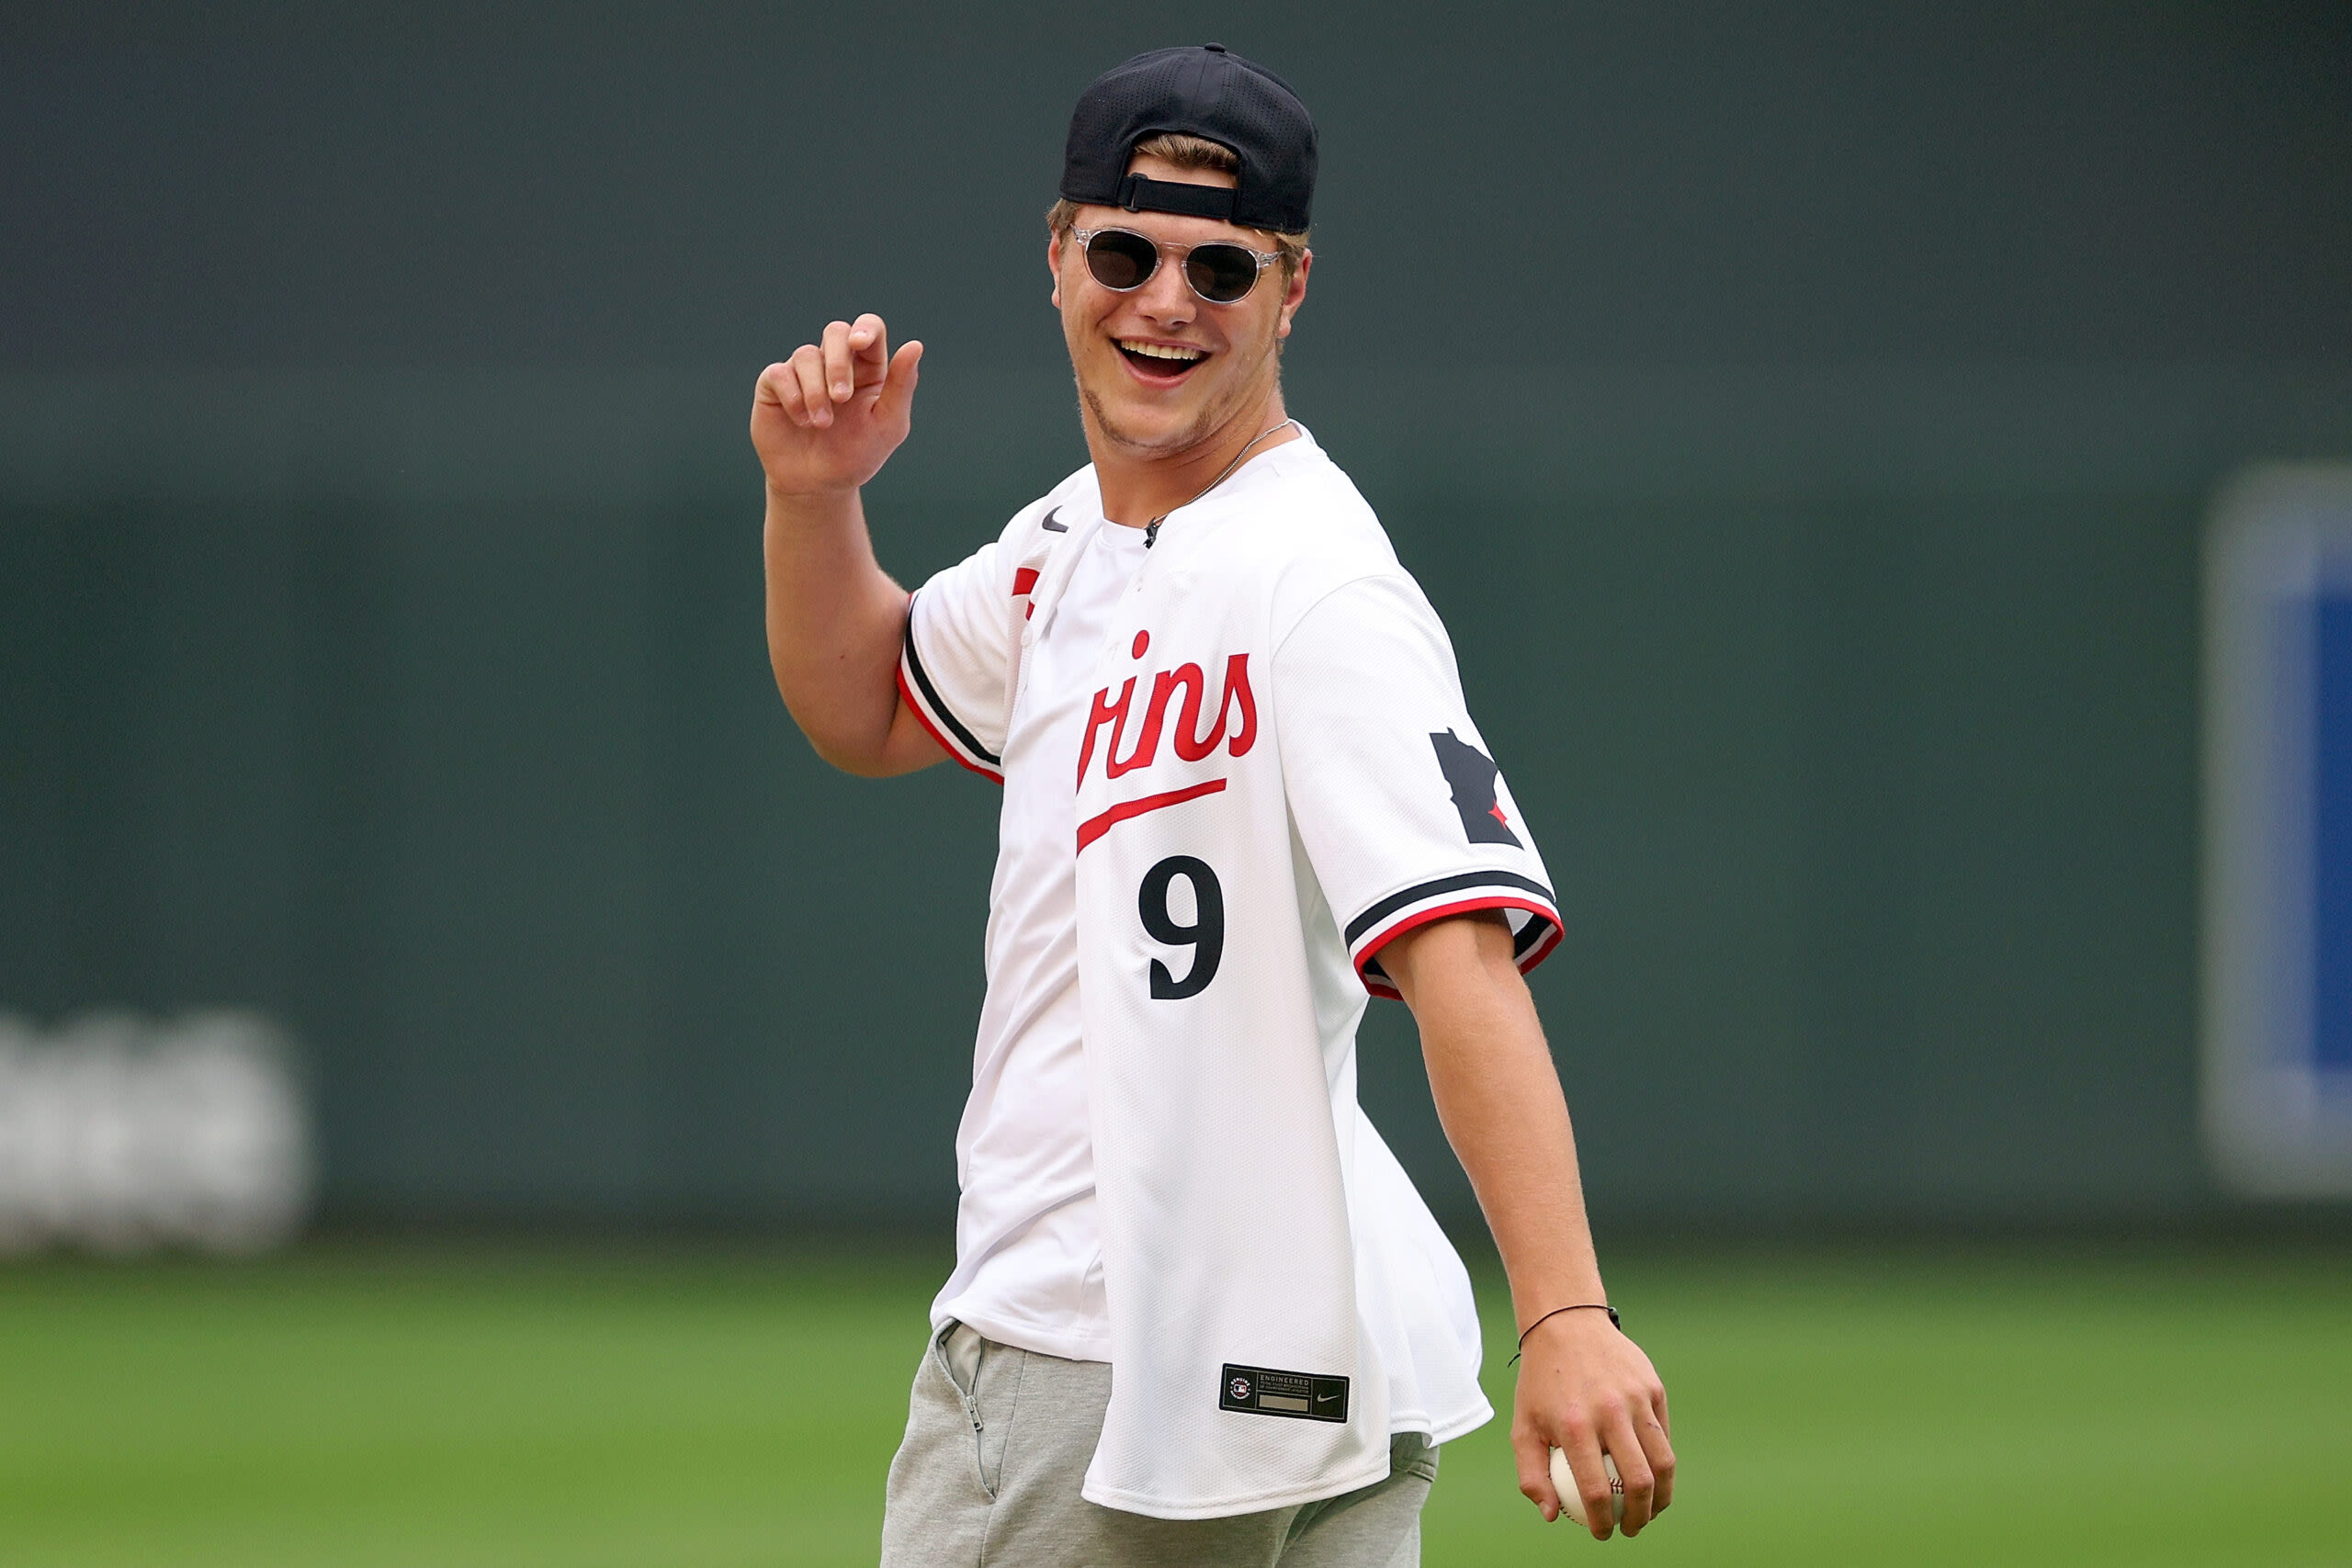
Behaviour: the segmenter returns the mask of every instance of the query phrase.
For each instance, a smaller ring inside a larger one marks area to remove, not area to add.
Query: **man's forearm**
[[[1585,1209],[1567,1107],[1531,997],[1512,961],[1510,931],[1498,919],[1447,919],[1409,934],[1383,953],[1383,963],[1404,992],[1419,1025],[1436,1108],[1450,1142],[1473,1184],[1506,1267],[1521,1327],[1559,1306],[1605,1301]]]
[[[785,496],[771,490],[767,494],[764,541],[767,637],[775,679],[790,712],[820,756],[849,772],[868,775],[903,771],[907,761],[891,743],[899,705],[894,678],[906,612],[906,593],[877,566],[856,490]]]

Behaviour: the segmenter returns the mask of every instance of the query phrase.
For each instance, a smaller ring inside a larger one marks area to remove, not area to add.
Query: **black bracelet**
[[[1569,1312],[1580,1310],[1598,1310],[1606,1313],[1612,1325],[1622,1330],[1622,1321],[1617,1311],[1605,1303],[1577,1303],[1557,1308],[1544,1314],[1528,1326],[1519,1337],[1518,1344],[1522,1353],[1526,1337],[1549,1318]],[[1509,1364],[1516,1364],[1521,1358],[1520,1354],[1515,1354]]]

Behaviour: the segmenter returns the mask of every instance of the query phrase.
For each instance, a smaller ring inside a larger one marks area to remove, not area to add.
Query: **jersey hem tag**
[[[1343,1376],[1324,1376],[1227,1363],[1224,1366],[1220,1387],[1219,1409],[1230,1412],[1342,1423],[1348,1416],[1350,1379]]]

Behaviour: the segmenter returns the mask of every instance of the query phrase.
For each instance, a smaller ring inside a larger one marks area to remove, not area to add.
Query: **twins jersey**
[[[1444,629],[1354,487],[1303,431],[1168,518],[1111,615],[1075,756],[1031,758],[1022,765],[1069,769],[1083,1058],[1114,1386],[1083,1495],[1104,1506],[1174,1519],[1238,1514],[1331,1497],[1385,1477],[1391,1432],[1422,1430],[1442,1444],[1492,1416],[1476,1382],[1480,1340],[1466,1271],[1355,1100],[1354,1033],[1369,994],[1396,995],[1376,955],[1399,932],[1453,913],[1494,909],[1509,919],[1521,967],[1532,967],[1559,939],[1557,906],[1531,834],[1467,710]],[[903,698],[958,762],[1001,780],[1005,740],[1023,707],[1024,664],[1102,517],[1091,468],[1018,514],[998,538],[915,595],[899,672]]]

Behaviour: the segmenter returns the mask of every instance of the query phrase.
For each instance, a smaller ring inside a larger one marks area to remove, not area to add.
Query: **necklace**
[[[1219,485],[1234,471],[1255,446],[1275,434],[1296,423],[1295,419],[1286,419],[1254,436],[1216,476],[1187,501],[1151,519],[1145,526],[1147,550],[1154,547],[1159,528],[1172,512],[1193,504]]]

